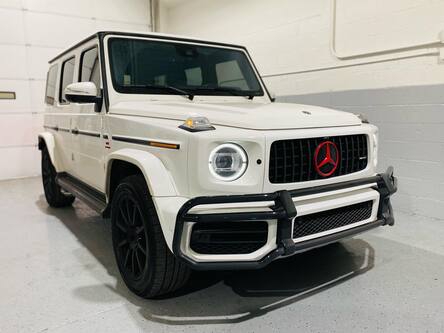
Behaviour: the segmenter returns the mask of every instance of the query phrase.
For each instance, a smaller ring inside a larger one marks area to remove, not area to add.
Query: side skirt
[[[104,194],[81,181],[74,177],[66,173],[61,173],[57,175],[56,180],[59,186],[64,190],[72,194],[84,202],[93,209],[103,215],[104,212],[107,206],[105,193]]]

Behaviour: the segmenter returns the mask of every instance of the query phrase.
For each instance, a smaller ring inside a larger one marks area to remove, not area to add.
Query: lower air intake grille
[[[373,200],[365,202],[321,212],[298,217],[295,219],[293,231],[293,239],[315,234],[345,226],[365,220],[371,217],[372,212]]]
[[[193,251],[200,254],[245,254],[254,252],[266,244],[268,236],[268,224],[264,221],[250,221],[246,222],[224,222],[196,223],[193,227],[191,237],[190,246]]]

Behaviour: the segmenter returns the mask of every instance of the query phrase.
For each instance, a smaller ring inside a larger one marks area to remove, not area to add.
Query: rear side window
[[[63,62],[62,66],[61,81],[59,99],[61,103],[67,103],[69,102],[65,99],[65,95],[64,91],[66,87],[70,84],[74,82],[74,74],[75,58],[73,57]]]
[[[47,74],[46,86],[45,101],[46,103],[50,105],[54,105],[55,99],[55,95],[56,85],[57,75],[58,65],[52,65],[49,70]]]
[[[80,63],[80,76],[79,78],[80,82],[92,82],[96,85],[97,89],[100,89],[100,70],[98,52],[97,46],[93,48],[85,51],[81,54]]]

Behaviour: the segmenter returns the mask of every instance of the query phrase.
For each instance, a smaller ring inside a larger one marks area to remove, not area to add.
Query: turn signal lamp
[[[185,130],[192,132],[215,130],[215,129],[207,118],[202,116],[193,116],[188,118],[187,118],[184,123],[180,126],[179,127]]]

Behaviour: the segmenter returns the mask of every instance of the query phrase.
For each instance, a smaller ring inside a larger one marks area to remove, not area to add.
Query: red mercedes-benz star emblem
[[[318,145],[315,151],[314,158],[314,162],[315,168],[318,174],[323,177],[327,177],[332,175],[336,170],[339,164],[339,152],[336,144],[330,141],[324,141]]]

